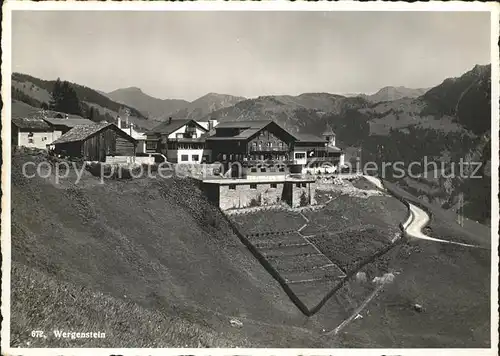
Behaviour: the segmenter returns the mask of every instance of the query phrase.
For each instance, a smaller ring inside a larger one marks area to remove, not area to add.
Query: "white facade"
[[[211,150],[204,149],[200,148],[201,149],[189,149],[167,150],[167,160],[171,162],[184,163],[202,163],[204,156],[207,156],[207,160],[211,160]]]
[[[27,131],[18,131],[17,136],[18,134],[18,146],[21,146],[33,148],[46,149],[46,145],[52,142],[60,136],[55,136],[55,132],[39,132],[35,131],[31,132]]]
[[[295,149],[293,152],[293,157],[292,157],[294,164],[306,165],[307,163],[307,151],[305,150],[299,149]]]
[[[187,129],[187,125],[185,125],[170,134],[168,136],[169,139],[175,139],[182,135],[182,138],[185,132],[186,134]],[[193,128],[195,129],[196,137],[192,137],[195,138],[199,138],[205,131],[198,127]]]

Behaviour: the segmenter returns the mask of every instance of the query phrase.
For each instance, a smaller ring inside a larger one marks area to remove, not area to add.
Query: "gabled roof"
[[[127,137],[131,141],[137,141],[112,123],[102,122],[100,123],[95,123],[91,125],[80,125],[76,126],[60,137],[56,140],[51,143],[54,144],[58,144],[72,142],[77,142],[82,141],[104,129],[108,127],[112,127],[114,129],[123,136]]]
[[[38,118],[12,118],[12,124],[13,124],[20,129],[24,129],[41,130],[53,131],[52,127],[48,124],[42,119]]]
[[[230,128],[251,129],[255,129],[259,130],[263,128],[273,121],[271,120],[247,120],[245,121],[231,121],[221,122],[215,127],[216,129],[225,128]]]
[[[174,120],[164,122],[150,130],[146,133],[152,134],[157,133],[166,134],[170,134],[175,131],[184,126],[192,122],[197,126],[203,130],[206,131],[208,130],[202,126],[192,119],[172,119]]]
[[[298,134],[294,134],[294,135],[299,143],[303,142],[306,143],[319,143],[319,142],[327,144],[325,143],[327,143],[325,139],[325,138],[317,136],[312,134],[302,133],[296,133]]]
[[[91,120],[79,117],[57,118],[47,118],[49,117],[43,119],[50,124],[56,126],[62,126],[71,127],[69,128],[75,127],[79,125],[92,125],[96,122],[91,121]]]
[[[250,120],[248,121],[229,121],[222,123],[215,127],[216,134],[206,138],[211,141],[226,140],[245,140],[249,139],[260,131],[266,127],[270,125],[274,125],[291,137],[296,140],[295,134],[290,133],[274,121],[272,120]],[[230,128],[238,129],[242,130],[240,133],[234,136],[218,136],[217,131],[221,128],[225,129]]]

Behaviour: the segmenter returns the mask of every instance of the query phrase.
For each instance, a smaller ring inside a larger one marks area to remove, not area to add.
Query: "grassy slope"
[[[114,181],[101,186],[95,178],[87,176],[76,189],[67,183],[55,187],[49,180],[27,180],[19,175],[19,166],[26,158],[15,157],[13,167],[12,255],[14,263],[12,279],[12,335],[16,345],[26,345],[28,331],[39,327],[96,328],[114,336],[99,343],[62,342],[57,346],[121,346],[127,339],[137,340],[135,346],[176,346],[180,340],[190,346],[356,347],[472,347],[486,347],[489,335],[489,252],[424,242],[401,245],[363,268],[370,279],[387,271],[399,272],[394,283],[370,304],[362,319],[354,321],[338,336],[321,336],[321,329],[331,330],[345,319],[373,286],[351,281],[314,316],[307,319],[301,314],[275,282],[233,235],[217,210],[209,206],[197,188],[187,181]],[[243,322],[243,328],[230,327],[229,321],[232,316]],[[412,303],[422,303],[425,309],[423,313],[413,312]],[[144,327],[152,320],[153,327]]]
[[[311,347],[324,345],[314,333],[301,326],[314,326],[315,321],[308,321],[291,302],[279,286],[244,247],[222,219],[219,211],[209,206],[199,190],[187,181],[169,180],[114,181],[100,186],[94,177],[85,177],[83,183],[75,187],[67,183],[56,186],[47,179],[36,178],[29,180],[20,175],[20,164],[28,158],[23,156],[13,158],[12,199],[12,261],[36,270],[36,274],[53,281],[52,286],[67,283],[109,296],[108,303],[119,309],[126,301],[136,305],[136,312],[130,315],[139,319],[136,325],[148,322],[148,314],[141,314],[142,307],[172,318],[181,318],[187,322],[211,329],[223,334],[235,345],[248,343],[254,346],[280,346]],[[42,313],[37,321],[52,315],[48,320],[76,327],[83,325],[102,325],[113,329],[106,331],[119,335],[111,342],[117,347],[122,339],[135,336],[128,327],[120,328],[111,322],[101,313],[85,313],[87,309],[102,310],[100,299],[89,299],[89,306],[76,316],[70,304],[55,305],[50,301],[60,299],[57,288],[43,288],[39,283],[32,291],[34,300],[40,300],[39,293],[43,294],[44,308],[37,307],[28,299],[13,300],[12,319],[13,336],[22,343],[28,338],[27,331],[38,328],[27,315],[31,315],[34,307]],[[20,267],[13,278],[29,278],[30,273]],[[238,318],[244,324],[241,329],[230,326],[230,317]],[[22,285],[13,285],[13,297],[24,295]],[[137,340],[150,340],[147,333]],[[75,297],[87,300],[84,293]]]
[[[488,347],[490,332],[490,287],[490,251],[466,248],[426,241],[417,241],[403,247],[397,257],[391,260],[392,268],[399,272],[394,283],[386,288],[384,292],[370,304],[363,314],[363,318],[351,324],[339,337],[341,344],[355,347]],[[411,307],[416,303],[423,305],[424,309],[423,313],[418,313]]]
[[[487,249],[464,247],[419,240],[407,243],[373,264],[386,264],[397,273],[396,282],[386,288],[384,292],[370,304],[363,314],[364,318],[353,323],[338,336],[340,344],[358,347],[490,347],[490,279],[491,251]],[[457,224],[441,209],[429,205],[433,210],[431,225],[434,237],[486,244],[490,238],[488,229],[475,223],[462,227]],[[419,200],[389,183],[384,183],[410,201],[419,202]],[[411,307],[416,303],[423,305],[424,312],[418,313]]]

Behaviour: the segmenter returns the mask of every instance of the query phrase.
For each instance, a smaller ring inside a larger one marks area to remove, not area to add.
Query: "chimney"
[[[172,117],[169,117],[168,122],[168,124],[171,124],[172,120]]]
[[[122,129],[121,128],[121,119],[119,115],[117,118],[117,124],[118,128]]]
[[[209,119],[208,122],[208,129],[209,131],[213,129],[214,125],[213,124],[213,119]]]
[[[126,126],[124,127],[128,127],[129,125],[128,115],[126,118]]]
[[[132,135],[133,131],[133,124],[131,123],[129,128],[130,134],[130,136],[134,136]]]

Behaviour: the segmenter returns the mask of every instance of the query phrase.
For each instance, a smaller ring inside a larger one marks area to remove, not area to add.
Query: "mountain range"
[[[408,163],[422,160],[424,156],[438,162],[444,162],[444,170],[450,170],[450,162],[457,162],[462,158],[473,159],[484,163],[485,168],[490,163],[491,115],[491,65],[478,65],[459,77],[445,79],[441,84],[429,89],[409,89],[402,87],[386,87],[371,95],[341,95],[326,93],[305,93],[297,96],[285,95],[268,95],[250,99],[229,95],[210,93],[192,102],[182,100],[153,98],[135,87],[116,90],[110,93],[104,93],[76,84],[71,83],[84,107],[98,109],[100,117],[112,121],[127,109],[130,120],[140,128],[150,129],[169,117],[186,117],[202,120],[214,118],[220,121],[272,119],[290,131],[320,135],[329,126],[336,132],[338,145],[345,150],[347,160],[353,161],[362,156],[362,161],[387,162],[402,161]],[[488,224],[491,180],[483,174],[483,179],[446,178],[435,181],[417,181],[407,177],[399,181],[415,194],[442,206],[455,207],[460,194],[465,194],[465,214],[477,220]],[[13,115],[28,113],[50,100],[50,92],[54,81],[46,81],[24,74],[14,73],[12,79],[13,103],[12,107]]]
[[[157,120],[164,120],[169,117],[180,118],[189,118],[198,119],[212,112],[235,104],[245,98],[225,94],[209,93],[191,102],[180,99],[159,99],[144,93],[140,88],[134,87],[119,89],[106,94],[110,99],[132,106],[140,111],[147,117]]]
[[[361,93],[355,94],[345,94],[345,96],[353,97],[354,96],[359,96],[370,102],[376,103],[380,102],[397,100],[405,98],[416,98],[426,93],[430,88],[421,88],[415,89],[409,88],[402,86],[386,86],[381,89],[373,94],[365,94]]]

